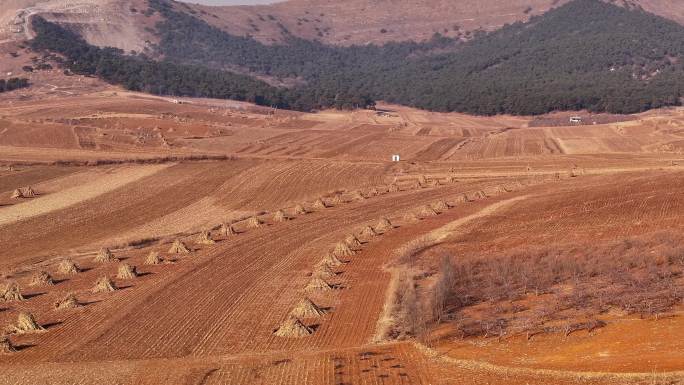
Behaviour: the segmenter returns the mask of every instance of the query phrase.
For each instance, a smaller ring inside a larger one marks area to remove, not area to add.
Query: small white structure
[[[400,162],[400,155],[396,154],[392,155],[392,162]]]
[[[574,117],[570,117],[569,122],[575,124],[582,123],[583,121],[582,117],[576,116],[572,116]]]

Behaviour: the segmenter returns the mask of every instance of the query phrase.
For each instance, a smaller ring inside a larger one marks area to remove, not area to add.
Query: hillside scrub
[[[661,232],[609,243],[573,245],[558,245],[514,250],[494,255],[453,258],[448,266],[448,287],[437,286],[440,290],[449,292],[444,306],[446,313],[441,318],[456,325],[460,337],[477,336],[505,336],[513,334],[525,334],[529,338],[537,333],[561,332],[567,335],[577,330],[592,330],[605,325],[601,317],[637,314],[641,317],[660,317],[682,303],[684,296],[684,237],[676,232]],[[442,263],[441,274],[447,274]],[[435,294],[435,298],[442,299],[442,295]]]

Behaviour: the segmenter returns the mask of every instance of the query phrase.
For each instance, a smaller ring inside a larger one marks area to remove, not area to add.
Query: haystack
[[[123,263],[119,265],[117,273],[117,278],[120,279],[132,279],[137,277],[138,275],[136,268],[126,263]]]
[[[355,235],[351,234],[345,238],[345,241],[349,247],[353,248],[357,248],[362,246],[362,244],[361,242]]]
[[[337,194],[332,198],[331,203],[336,206],[339,205],[344,204],[345,202],[341,194]]]
[[[190,253],[190,251],[186,245],[181,240],[177,239],[175,239],[168,252],[174,254],[185,254]]]
[[[114,257],[113,253],[107,248],[102,248],[98,253],[95,258],[95,262],[101,263],[118,262],[118,259]]]
[[[355,253],[346,242],[340,242],[338,243],[337,243],[333,251],[333,255],[337,257],[349,257],[354,255]]]
[[[158,265],[162,263],[163,261],[158,252],[154,251],[151,251],[147,256],[144,262],[144,264],[149,265]]]
[[[249,218],[247,223],[247,227],[250,228],[257,228],[261,227],[262,223],[262,221],[256,216],[252,216],[254,217]]]
[[[24,298],[21,293],[19,286],[16,282],[9,282],[2,288],[0,292],[3,300],[6,301],[24,301]]]
[[[467,197],[463,194],[459,194],[451,200],[453,206],[454,205],[461,203],[465,203],[467,201]]]
[[[326,281],[319,277],[313,277],[310,282],[309,282],[305,288],[305,291],[309,292],[322,291],[328,291],[332,290],[333,287],[328,283]]]
[[[233,224],[224,223],[221,227],[220,232],[222,235],[228,237],[233,236],[237,234],[232,225]]]
[[[308,211],[300,204],[299,204],[294,207],[293,212],[295,215],[299,215],[308,214]]]
[[[60,274],[69,275],[77,274],[80,270],[79,269],[73,261],[69,259],[66,259],[61,261],[58,267],[58,271]]]
[[[315,209],[324,209],[328,207],[325,202],[321,199],[319,198],[313,203],[312,207]]]
[[[378,222],[374,228],[376,232],[385,232],[393,229],[394,227],[390,221],[386,218],[381,218]]]
[[[373,237],[378,235],[376,231],[370,226],[366,226],[361,230],[360,235],[366,237]]]
[[[433,216],[437,215],[437,213],[431,206],[427,205],[424,205],[420,210],[418,214],[422,217],[426,217]]]
[[[302,318],[316,318],[321,316],[325,314],[325,311],[323,310],[308,298],[303,298],[292,310],[289,314],[293,317]]]
[[[369,196],[371,197],[379,195],[379,190],[378,192],[377,188],[373,187],[367,192],[367,196]]]
[[[46,330],[37,323],[33,315],[26,312],[22,312],[18,314],[17,325],[12,325],[8,327],[8,332],[15,334],[22,334],[36,332]]]
[[[312,334],[313,330],[305,325],[299,320],[295,318],[290,318],[284,322],[273,334],[279,337],[292,338],[297,338],[306,337]]]
[[[13,199],[18,199],[23,198],[25,197],[23,193],[20,189],[15,189],[12,194],[11,197]]]
[[[202,231],[198,236],[196,243],[201,244],[207,245],[211,245],[216,243],[211,237],[211,233],[208,231]]]
[[[361,201],[359,200],[364,200],[367,198],[359,191],[354,191],[352,194],[352,200]]]
[[[50,286],[54,285],[54,282],[51,276],[47,272],[43,271],[38,271],[40,272],[35,273],[32,278],[30,284],[32,286]]]
[[[37,197],[35,196],[37,195],[30,185],[29,187],[28,185],[27,187],[23,189],[23,193],[24,197],[29,198]]]
[[[321,262],[322,263],[328,264],[330,266],[339,266],[341,265],[345,263],[339,259],[339,258],[332,254],[328,254]]]
[[[389,185],[387,190],[389,193],[398,192],[399,190],[399,189],[398,185],[394,184],[395,183]]]
[[[8,336],[4,335],[0,336],[0,354],[8,354],[16,352],[16,350]]]
[[[440,200],[441,201],[434,202],[431,206],[435,211],[440,212],[448,211],[449,207],[445,202]]]
[[[103,276],[97,280],[95,285],[92,290],[93,293],[98,293],[111,292],[117,290],[116,286],[115,285],[109,277],[105,276]]]
[[[279,210],[275,212],[273,216],[273,220],[276,222],[285,222],[289,220],[290,218],[281,210]]]
[[[323,263],[319,264],[315,271],[313,275],[317,277],[325,279],[327,278],[331,278],[336,276],[336,274],[332,269],[328,263]]]
[[[54,306],[56,310],[63,310],[77,308],[82,306],[78,301],[73,293],[68,293],[62,300],[55,302]]]

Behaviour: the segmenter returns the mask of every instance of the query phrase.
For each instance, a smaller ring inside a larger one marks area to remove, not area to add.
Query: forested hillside
[[[488,34],[483,32],[466,43],[437,35],[430,41],[421,43],[406,42],[363,46],[335,47],[291,36],[282,45],[265,45],[247,37],[233,36],[202,21],[177,4],[166,0],[149,0],[149,6],[164,17],[157,25],[157,62],[142,56],[125,56],[119,51],[89,47],[81,40],[77,49],[68,47],[69,36],[38,26],[37,48],[59,50],[72,60],[67,64],[78,71],[96,74],[111,82],[147,92],[197,96],[226,97],[304,110],[326,107],[351,108],[372,105],[374,100],[383,100],[437,111],[455,111],[479,114],[542,114],[550,111],[587,109],[600,112],[631,113],[680,103],[684,82],[684,26],[637,9],[631,10],[595,0],[576,0],[523,23],[517,23]],[[289,89],[278,88],[230,71],[253,75],[265,75],[287,80],[296,85]],[[54,45],[60,34],[62,43]]]

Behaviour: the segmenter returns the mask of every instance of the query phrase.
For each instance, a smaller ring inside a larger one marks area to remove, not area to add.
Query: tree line
[[[0,79],[0,92],[7,92],[22,88],[29,87],[29,82],[27,78],[21,78],[14,77],[6,80],[4,79]]]
[[[77,34],[57,24],[49,22],[42,18],[37,17],[32,20],[36,36],[31,42],[31,47],[36,50],[46,50],[64,55],[62,64],[73,73],[90,76],[96,76],[110,83],[121,85],[129,90],[164,95],[219,98],[251,102],[260,105],[307,111],[324,107],[347,108],[365,108],[373,105],[372,100],[359,94],[349,95],[339,92],[325,99],[313,100],[301,92],[272,86],[263,81],[247,76],[196,64],[180,64],[170,60],[155,61],[143,54],[126,55],[122,50],[110,47],[102,48],[90,45]]]
[[[141,54],[127,55],[116,49],[92,47],[71,32],[36,17],[34,29],[39,33],[33,47],[58,51],[67,57],[66,65],[74,71],[97,76],[130,89],[160,94],[228,98],[306,111],[328,107],[343,108],[365,108],[380,100],[436,111],[454,111],[486,115],[500,114],[533,115],[559,110],[588,110],[597,112],[632,113],[665,106],[680,105],[684,84],[684,26],[638,9],[628,9],[596,0],[575,0],[524,23],[517,22],[490,33],[481,32],[467,42],[436,35],[428,41],[342,47],[326,45],[316,40],[306,40],[290,35],[281,44],[265,45],[249,37],[235,36],[210,25],[191,13],[182,4],[165,0],[148,0],[149,7],[164,18],[155,26],[159,41],[153,48],[154,58]],[[296,86],[275,87],[255,78],[263,74]]]

